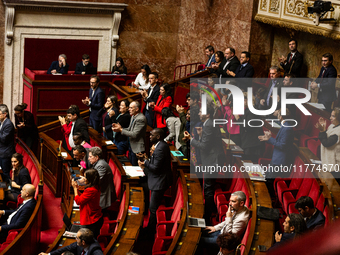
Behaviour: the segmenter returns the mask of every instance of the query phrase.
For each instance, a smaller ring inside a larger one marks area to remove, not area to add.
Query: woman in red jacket
[[[100,198],[99,179],[100,179],[98,171],[93,169],[90,169],[86,171],[82,181],[86,184],[84,192],[80,196],[78,193],[78,183],[72,179],[72,184],[74,191],[74,195],[75,195],[74,199],[76,203],[80,206],[80,224],[84,227],[89,229],[93,232],[95,239],[99,234],[101,228],[103,224],[103,219],[100,204],[99,206]]]
[[[165,83],[160,88],[160,94],[156,103],[152,102],[148,104],[155,111],[154,118],[155,127],[163,129],[166,134],[167,130],[166,123],[163,118],[162,115],[162,109],[166,107],[170,107],[171,108],[172,101],[172,97],[171,88],[169,84]]]

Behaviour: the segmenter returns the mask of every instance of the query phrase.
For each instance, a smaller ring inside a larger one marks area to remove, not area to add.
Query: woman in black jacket
[[[129,108],[129,101],[127,100],[123,100],[120,104],[119,110],[119,114],[115,116],[112,116],[112,123],[119,123],[122,127],[123,128],[128,128],[129,126],[131,117],[128,110]],[[128,149],[129,148],[128,137],[127,137],[119,132],[113,132],[113,136],[114,138],[113,142],[117,147],[118,151],[118,155],[124,155]],[[110,113],[111,117],[112,113]]]
[[[112,121],[111,119],[112,119],[109,115],[109,113],[113,114],[113,118],[118,115],[118,110],[116,106],[117,101],[117,97],[113,95],[111,95],[107,97],[107,100],[103,108],[98,111],[97,116],[102,116],[103,136],[108,139],[112,141],[113,141]]]
[[[27,184],[31,184],[31,178],[27,168],[24,167],[23,162],[23,157],[22,155],[18,153],[14,153],[12,156],[11,161],[12,165],[11,182],[11,189],[7,191],[6,192],[6,200],[11,201],[17,202],[17,198],[20,193],[21,195],[21,190],[24,185]]]

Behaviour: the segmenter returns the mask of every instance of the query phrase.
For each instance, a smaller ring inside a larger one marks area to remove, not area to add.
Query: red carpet
[[[55,198],[50,189],[44,184],[43,191],[43,202],[42,221],[42,225],[41,238],[40,243],[39,252],[44,252],[48,249],[48,245],[53,243],[58,234],[58,230],[62,228],[63,224],[62,220],[63,216],[60,206],[61,198]]]

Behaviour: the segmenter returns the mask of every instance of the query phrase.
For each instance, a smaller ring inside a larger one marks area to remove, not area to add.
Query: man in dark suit
[[[15,129],[13,124],[9,118],[9,113],[8,108],[6,105],[2,104],[3,105],[0,105],[0,137],[0,165],[2,169],[3,173],[2,175],[3,179],[3,181],[7,181],[10,177],[11,165],[11,158],[14,152],[15,152],[14,139]]]
[[[68,142],[71,148],[75,147],[74,141],[73,138],[73,134],[77,133],[78,132],[82,134],[84,138],[87,143],[90,143],[90,139],[89,137],[87,124],[79,115],[78,117],[78,112],[73,108],[69,108],[67,111],[67,117],[72,123],[72,127],[69,135]],[[67,144],[64,137],[63,144],[64,145],[63,147],[72,154],[72,150],[68,150]]]
[[[303,56],[297,49],[298,44],[297,40],[293,39],[292,38],[289,42],[289,46],[290,52],[286,58],[282,55],[279,59],[280,64],[281,66],[284,70],[285,75],[287,74],[291,74],[295,76],[296,77],[300,77],[300,74],[303,63]]]
[[[21,192],[21,197],[23,200],[23,204],[18,208],[15,210],[1,210],[0,212],[0,216],[5,215],[3,216],[8,216],[6,222],[0,228],[1,236],[7,236],[8,231],[13,229],[17,229],[24,228],[31,216],[34,210],[36,205],[36,201],[34,197],[36,191],[35,187],[31,184],[26,184],[22,187]]]
[[[67,74],[68,72],[69,66],[66,62],[67,57],[66,56],[65,54],[62,54],[58,56],[58,61],[53,61],[50,67],[47,72],[47,74],[56,74],[58,73],[63,74]]]
[[[213,122],[214,109],[212,105],[207,105],[207,112],[205,115],[200,112],[199,114],[201,122],[203,123],[203,127],[196,127],[197,132],[200,140],[192,139],[189,133],[185,131],[185,138],[191,140],[191,145],[200,151],[202,166],[207,168],[207,167],[219,165],[219,166],[223,166],[223,152],[222,139],[219,127],[218,126],[214,127]],[[204,184],[205,208],[205,219],[207,224],[210,224],[210,218],[213,211],[216,207],[214,202],[215,180],[216,176],[212,173],[206,172],[204,175]]]
[[[152,233],[154,233],[156,229],[156,212],[161,203],[165,192],[169,187],[172,183],[171,158],[169,146],[164,141],[164,130],[156,128],[150,132],[150,139],[151,143],[155,145],[155,149],[150,159],[151,160],[145,160],[144,162],[138,161],[138,165],[143,169],[147,177],[149,190],[151,190],[151,196],[149,208],[150,212],[150,217],[148,226],[148,230]]]
[[[218,77],[233,77],[227,74],[228,69],[229,71],[236,72],[237,68],[240,64],[240,62],[235,54],[235,49],[230,47],[228,47],[225,51],[225,57],[218,67],[217,72]]]
[[[105,92],[99,87],[100,79],[97,75],[92,75],[90,81],[90,85],[91,87],[89,92],[89,96],[82,100],[82,102],[86,105],[90,107],[90,119],[89,123],[98,133],[102,133],[102,120],[101,116],[97,116],[98,111],[102,108],[103,108],[105,101]]]
[[[247,87],[248,87],[252,86],[251,79],[254,75],[254,70],[253,66],[249,63],[250,57],[250,53],[246,51],[245,51],[241,53],[240,60],[240,64],[237,68],[235,72],[228,70],[227,69],[227,74],[233,77],[238,78],[245,78],[243,79],[238,79],[236,80],[237,86],[241,88],[242,90],[247,91]]]
[[[205,68],[211,67],[212,63],[215,63],[216,62],[215,58],[214,47],[210,45],[208,45],[205,49],[205,53],[208,58],[208,60],[206,64]]]
[[[80,171],[83,173],[88,169],[90,169],[90,163],[88,159],[89,155],[89,153],[87,149],[86,149],[81,145],[76,145],[73,149],[73,157],[75,161],[73,162],[77,163],[73,165],[76,166],[81,165]],[[85,163],[80,163],[83,161]],[[84,166],[86,167],[83,167]]]
[[[76,237],[76,242],[64,247],[51,252],[50,255],[60,255],[67,251],[71,252],[75,255],[103,255],[103,253],[100,245],[94,238],[92,231],[86,228],[82,228],[78,230]],[[38,255],[47,255],[49,254],[43,252]]]
[[[149,107],[149,103],[152,102],[156,103],[158,99],[160,92],[160,88],[157,84],[158,80],[158,76],[157,72],[152,72],[149,76],[149,82],[151,86],[150,87],[147,91],[142,90],[141,94],[146,105],[145,106],[143,110],[143,114],[144,114],[147,120],[147,124],[151,127],[154,127],[153,122],[154,124],[154,113],[153,108]]]
[[[270,69],[270,81],[269,86],[266,92],[263,97],[260,101],[260,108],[261,110],[270,109],[272,105],[272,100],[273,90],[275,87],[279,89],[277,90],[280,90],[281,84],[278,78],[280,77],[279,67],[275,66],[272,66]]]
[[[129,112],[131,116],[130,124],[128,128],[124,128],[118,123],[113,124],[113,132],[121,132],[122,135],[128,136],[130,141],[129,152],[129,160],[133,166],[137,166],[138,164],[137,158],[136,154],[145,152],[145,140],[144,142],[147,126],[147,122],[145,117],[140,111],[140,104],[137,100],[130,103]]]
[[[314,231],[318,229],[323,227],[325,224],[325,217],[321,211],[316,208],[315,208],[313,199],[311,197],[307,196],[302,196],[296,201],[295,206],[295,207],[299,212],[305,219],[306,224],[308,230]]]
[[[286,115],[284,116],[281,115],[281,109],[278,114],[278,118],[281,123],[281,128],[274,139],[271,135],[271,131],[265,131],[263,136],[258,137],[260,141],[266,141],[274,146],[271,163],[270,164],[272,167],[277,169],[285,166],[289,168],[294,161],[294,155],[293,157],[294,149],[294,144],[293,146],[294,138],[294,129],[292,125],[289,121],[284,121],[287,119],[291,119],[291,115],[289,110],[287,107],[286,111]],[[276,172],[272,171],[268,171],[266,174],[266,184],[269,192],[271,196],[275,196],[275,192],[273,187],[274,179],[279,176],[282,177],[289,177],[290,173],[289,171],[280,171]]]
[[[314,89],[319,88],[318,97],[318,102],[324,105],[326,109],[326,111],[331,112],[331,108],[333,101],[335,101],[337,97],[336,96],[336,90],[335,88],[337,75],[337,71],[335,67],[333,65],[333,56],[329,53],[327,53],[322,56],[322,67],[320,71],[320,73],[318,77],[315,81],[311,83],[311,88]]]
[[[82,62],[77,63],[76,66],[75,70],[75,74],[83,74],[81,75],[88,74],[96,74],[96,70],[93,65],[90,61],[90,56],[88,54],[84,54],[82,57]]]

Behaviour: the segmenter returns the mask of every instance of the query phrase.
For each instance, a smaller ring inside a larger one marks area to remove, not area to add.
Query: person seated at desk
[[[127,68],[124,63],[123,59],[120,57],[119,56],[116,60],[116,64],[112,67],[112,69],[111,73],[114,74],[127,74]]]
[[[7,190],[5,195],[5,199],[11,201],[17,202],[18,195],[20,195],[22,189],[25,184],[31,184],[31,178],[29,173],[27,169],[23,164],[23,157],[22,155],[18,153],[14,153],[12,156],[11,161],[12,165],[11,180],[11,190]]]
[[[83,54],[82,58],[82,62],[77,63],[76,66],[75,70],[75,74],[83,74],[81,75],[90,74],[96,74],[96,69],[90,61],[90,56],[87,54]]]
[[[24,228],[31,216],[34,210],[36,205],[36,201],[34,197],[36,191],[35,187],[31,184],[25,184],[21,190],[21,198],[23,199],[23,203],[15,210],[0,210],[0,214],[1,220],[3,224],[0,227],[0,237],[6,237],[9,230],[16,229]],[[8,216],[6,220],[3,216]]]
[[[75,146],[78,145],[80,145],[87,149],[93,147],[88,143],[86,142],[82,133],[78,132],[76,132],[75,134],[74,132],[73,138]]]
[[[39,255],[60,255],[69,251],[70,252],[74,253],[76,255],[103,255],[103,253],[100,245],[94,238],[94,236],[91,230],[87,228],[82,228],[78,230],[76,237],[76,242],[73,243],[69,245],[51,252],[50,254],[41,252]]]
[[[72,180],[72,186],[74,190],[74,196],[75,194],[74,200],[76,204],[80,206],[80,224],[86,228],[90,229],[96,239],[99,234],[101,228],[103,224],[103,216],[100,205],[99,206],[100,200],[100,195],[99,182],[100,180],[98,171],[94,169],[88,169],[83,177],[81,177],[81,182],[85,184],[85,189],[80,196],[78,190],[79,186],[76,180]]]
[[[49,69],[48,68],[47,74],[67,74],[68,72],[69,66],[66,62],[67,57],[66,56],[65,54],[60,54],[58,58],[58,61],[53,61]]]
[[[131,85],[141,90],[147,90],[150,86],[149,80],[149,76],[151,72],[150,68],[148,65],[144,65],[141,67],[141,71],[137,76],[134,82],[131,83]]]
[[[307,196],[302,196],[296,201],[295,206],[295,207],[304,218],[306,225],[307,229],[313,231],[317,230],[321,228],[325,225],[325,217],[321,211],[316,208],[315,208],[313,199],[311,197]]]
[[[26,143],[26,144],[31,150],[33,145],[37,145],[38,137],[39,139],[38,130],[34,120],[34,115],[30,112],[24,110],[28,107],[26,103],[23,103],[18,105],[14,107],[15,119],[15,125],[17,129],[17,136]]]
[[[276,243],[267,251],[272,251],[277,248],[282,246],[285,243],[289,241],[296,240],[294,239],[298,238],[305,233],[307,229],[306,224],[304,220],[302,215],[293,213],[290,213],[286,218],[284,222],[283,221],[284,233],[280,235],[278,230],[275,234],[275,239]]]

